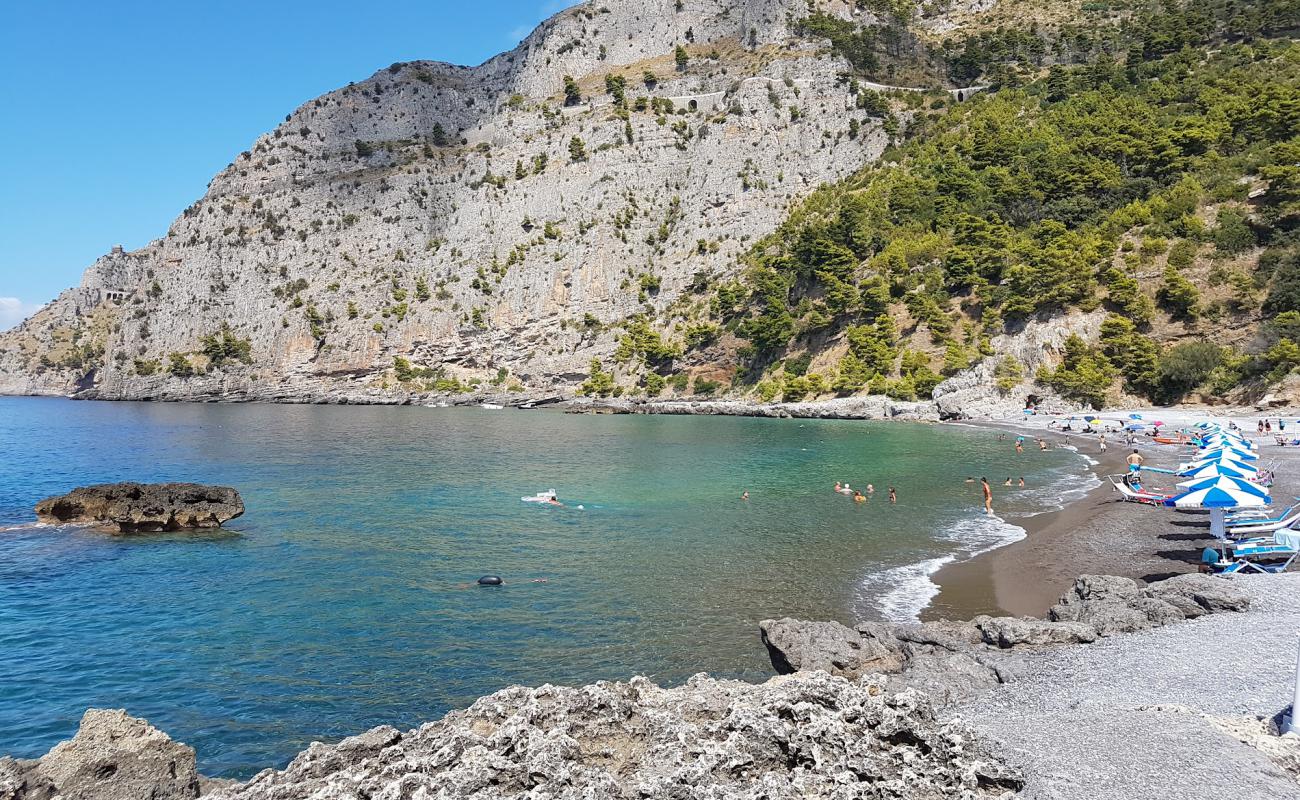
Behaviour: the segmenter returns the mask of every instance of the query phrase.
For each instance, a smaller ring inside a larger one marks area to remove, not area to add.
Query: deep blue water
[[[986,473],[994,481],[999,512],[1039,508],[1079,482],[1085,462],[1063,449],[1019,456],[987,430],[914,424],[692,417],[584,416],[509,410],[115,403],[0,397],[0,686],[0,752],[32,758],[70,735],[87,706],[124,707],[198,749],[201,770],[239,777],[284,762],[312,740],[345,736],[382,723],[411,727],[511,683],[579,683],[640,675],[676,683],[699,671],[759,680],[771,673],[755,627],[768,616],[907,618],[930,596],[926,574],[946,559],[970,554],[1016,535],[1016,529],[979,513],[979,489],[962,478]],[[196,481],[237,486],[249,511],[220,532],[118,536],[72,527],[32,526],[34,502],[78,485],[127,479]],[[836,480],[878,487],[872,501],[860,506],[829,490]],[[519,497],[552,488],[582,511],[528,506]],[[466,588],[481,574],[505,576],[500,589]],[[1030,489],[1002,489],[1005,476],[1026,476]],[[883,496],[891,483],[900,491],[896,507]]]

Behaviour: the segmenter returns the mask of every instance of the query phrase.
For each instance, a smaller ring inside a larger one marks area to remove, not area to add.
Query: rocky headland
[[[130,482],[80,487],[66,494],[47,498],[37,503],[34,509],[40,522],[52,524],[100,524],[116,527],[117,532],[172,531],[190,528],[216,528],[244,513],[244,504],[235,488],[191,483],[167,483],[147,484]]]

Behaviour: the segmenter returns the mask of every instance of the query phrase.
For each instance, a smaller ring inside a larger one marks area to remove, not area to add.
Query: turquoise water
[[[579,683],[640,675],[676,683],[699,671],[759,680],[771,673],[755,627],[769,616],[910,618],[931,594],[926,574],[943,561],[1014,539],[1019,529],[979,513],[979,488],[963,477],[986,474],[994,481],[999,513],[1048,508],[1079,485],[1085,461],[1066,450],[1017,454],[988,430],[913,424],[694,417],[584,416],[510,410],[114,403],[0,397],[0,726],[0,752],[32,757],[69,735],[87,706],[124,707],[196,748],[205,773],[236,777],[282,763],[312,740],[344,736],[381,723],[412,726],[511,683]],[[249,509],[225,531],[116,537],[73,527],[33,526],[33,503],[78,485],[126,479],[194,481],[234,485]],[[835,480],[878,487],[872,501],[860,506],[830,490]],[[583,510],[525,505],[519,497],[551,488]],[[501,574],[508,584],[500,589],[466,588],[482,574]],[[1003,489],[1006,475],[1025,475],[1030,489]],[[897,506],[884,500],[890,484],[899,490]]]

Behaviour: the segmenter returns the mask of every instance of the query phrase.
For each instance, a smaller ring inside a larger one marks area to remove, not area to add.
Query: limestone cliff
[[[213,179],[206,194],[178,217],[163,237],[136,251],[113,250],[87,269],[81,283],[0,340],[0,392],[131,398],[398,399],[420,390],[463,391],[472,383],[501,390],[566,393],[617,346],[618,325],[641,313],[663,331],[685,325],[708,301],[699,286],[739,270],[737,255],[780,222],[792,201],[880,156],[891,140],[878,120],[857,112],[844,61],[820,39],[799,36],[797,22],[809,13],[807,0],[603,0],[578,5],[547,20],[513,50],[472,68],[425,61],[399,64],[300,106]],[[880,20],[864,4],[829,2],[821,10],[869,27]]]

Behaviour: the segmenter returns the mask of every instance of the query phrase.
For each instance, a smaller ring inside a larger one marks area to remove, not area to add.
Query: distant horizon
[[[214,8],[131,0],[111,6],[55,0],[41,5],[23,4],[10,11],[11,24],[0,30],[0,68],[9,78],[0,89],[0,101],[18,123],[0,129],[0,165],[6,177],[0,204],[0,330],[9,329],[80,280],[85,269],[116,245],[135,250],[162,236],[183,209],[203,196],[212,177],[297,107],[314,98],[365,78],[393,63],[425,60],[475,66],[513,48],[544,20],[578,0],[480,0],[472,5],[435,0],[401,0],[385,15],[362,16],[340,2],[310,3],[294,0],[270,8],[239,0]]]

